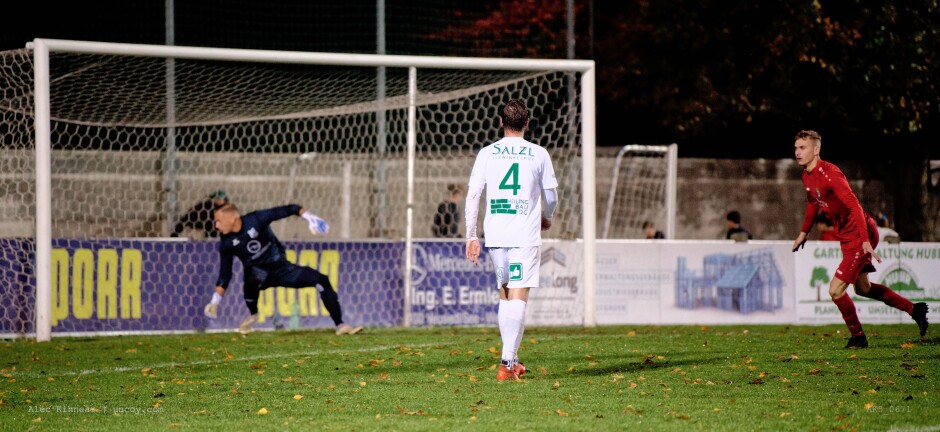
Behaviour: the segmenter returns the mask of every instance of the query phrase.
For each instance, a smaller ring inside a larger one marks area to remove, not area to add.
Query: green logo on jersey
[[[522,263],[509,263],[509,281],[522,281],[523,277]]]
[[[490,214],[517,214],[517,211],[513,207],[513,206],[508,199],[490,199]]]

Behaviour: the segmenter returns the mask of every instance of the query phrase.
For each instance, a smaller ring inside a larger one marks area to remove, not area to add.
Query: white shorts
[[[540,246],[509,248],[489,248],[489,254],[494,263],[498,289],[506,284],[508,288],[537,288],[539,283],[540,259]]]

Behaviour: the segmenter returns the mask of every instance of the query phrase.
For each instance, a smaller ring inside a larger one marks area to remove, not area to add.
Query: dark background
[[[937,50],[940,13],[935,3],[919,1],[879,2],[830,1],[818,2],[768,1],[755,5],[745,1],[648,1],[596,2],[577,0],[576,5],[576,57],[596,59],[598,67],[598,133],[600,146],[618,146],[628,143],[679,143],[681,157],[791,158],[793,134],[802,128],[821,131],[827,159],[884,159],[886,151],[893,157],[938,158]],[[450,55],[561,58],[566,56],[566,5],[564,0],[472,1],[386,1],[386,45],[388,54]],[[188,0],[175,2],[175,43],[180,45],[314,51],[374,53],[376,49],[375,0],[345,0],[341,2]],[[101,1],[79,2],[49,1],[17,2],[3,20],[0,49],[16,49],[36,37],[155,44],[165,44],[164,1]]]

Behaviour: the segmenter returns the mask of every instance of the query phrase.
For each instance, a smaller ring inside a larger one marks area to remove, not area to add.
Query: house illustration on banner
[[[783,307],[783,279],[771,248],[767,248],[732,254],[719,253],[708,255],[703,258],[703,270],[699,271],[688,268],[686,257],[678,257],[675,281],[676,295],[676,306],[685,309],[696,309],[706,307],[716,307],[723,310],[736,311],[745,314],[757,311],[773,311]]]

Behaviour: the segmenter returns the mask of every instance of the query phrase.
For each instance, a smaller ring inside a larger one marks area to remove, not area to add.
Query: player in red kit
[[[832,222],[841,245],[843,259],[830,283],[829,294],[841,312],[851,335],[846,348],[864,348],[869,345],[857,315],[854,303],[845,292],[849,284],[854,284],[856,294],[879,301],[909,314],[918,325],[921,337],[925,336],[928,326],[927,316],[928,308],[926,303],[915,304],[883,285],[870,283],[868,273],[875,271],[871,258],[881,262],[880,257],[873,251],[879,240],[876,221],[865,213],[842,172],[837,166],[820,159],[821,137],[816,131],[799,131],[795,138],[795,159],[804,169],[801,179],[807,193],[806,215],[800,233],[794,243],[793,252],[797,251],[804,243],[818,213],[825,213]]]

